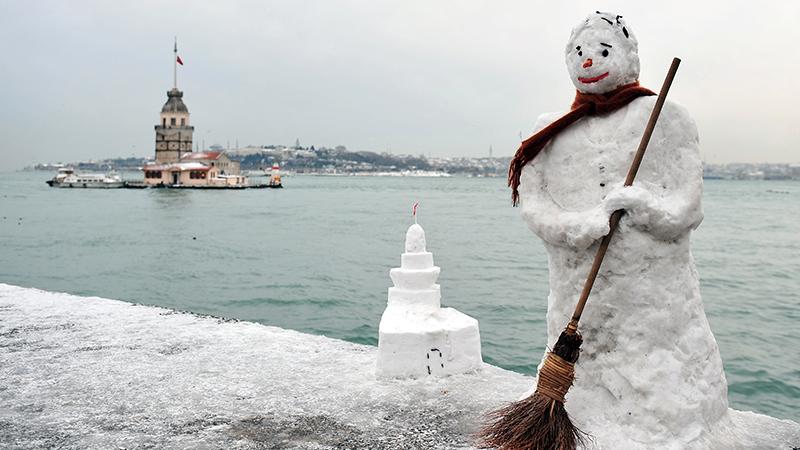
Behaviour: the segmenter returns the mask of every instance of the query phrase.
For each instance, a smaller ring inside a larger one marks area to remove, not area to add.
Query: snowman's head
[[[616,88],[637,81],[639,74],[638,42],[621,17],[623,16],[610,13],[603,13],[599,11],[590,15],[573,29],[566,50],[566,64],[572,81],[578,91],[585,93],[600,94],[610,92]]]

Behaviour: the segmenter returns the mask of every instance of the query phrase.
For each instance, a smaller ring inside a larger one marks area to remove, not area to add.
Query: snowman
[[[727,415],[727,387],[719,351],[703,309],[696,271],[690,247],[690,233],[702,222],[702,171],[696,126],[684,107],[666,101],[633,187],[622,185],[656,98],[638,86],[639,66],[636,38],[620,15],[594,12],[573,30],[566,48],[566,65],[578,99],[608,99],[632,89],[640,92],[600,112],[590,112],[554,134],[534,157],[527,157],[518,167],[518,193],[524,221],[543,242],[549,256],[548,343],[551,348],[569,321],[601,238],[609,232],[609,216],[614,210],[626,210],[604,260],[579,326],[584,340],[573,387],[567,393],[566,409],[578,427],[591,433],[601,448],[619,448],[619,436],[625,436],[624,448],[704,447],[705,435]],[[534,126],[537,132],[563,118],[566,112],[541,115]]]

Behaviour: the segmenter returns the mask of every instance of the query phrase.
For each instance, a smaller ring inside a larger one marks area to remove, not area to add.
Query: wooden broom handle
[[[633,183],[645,153],[648,144],[665,101],[666,97],[681,61],[678,57],[673,59],[648,121],[638,148],[630,167],[624,185],[630,187]],[[593,262],[571,320],[566,331],[573,333],[577,331],[578,324],[607,250],[610,242],[625,210],[617,210],[611,214],[609,222],[609,233],[603,237]]]

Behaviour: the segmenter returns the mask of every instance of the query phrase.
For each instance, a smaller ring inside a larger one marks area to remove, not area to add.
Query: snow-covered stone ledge
[[[100,298],[88,298],[0,284],[0,445],[4,448],[353,448],[364,449],[469,448],[473,432],[483,412],[516,398],[533,384],[532,378],[487,365],[474,374],[416,380],[375,380],[376,348],[252,323],[229,321]],[[790,449],[800,445],[800,424],[731,410],[729,422],[714,440],[728,448]]]

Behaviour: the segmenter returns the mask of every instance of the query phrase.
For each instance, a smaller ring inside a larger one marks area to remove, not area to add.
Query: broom
[[[625,210],[616,210],[610,217],[609,223],[610,231],[601,241],[571,320],[547,356],[539,372],[536,390],[531,396],[488,414],[488,422],[477,435],[482,447],[495,447],[505,450],[574,450],[586,435],[572,423],[565,409],[565,395],[573,383],[574,375],[574,365],[578,360],[582,338],[578,331],[578,324],[608,247]],[[679,58],[674,57],[648,121],[638,148],[625,180],[625,186],[631,186],[634,180],[680,62]]]

